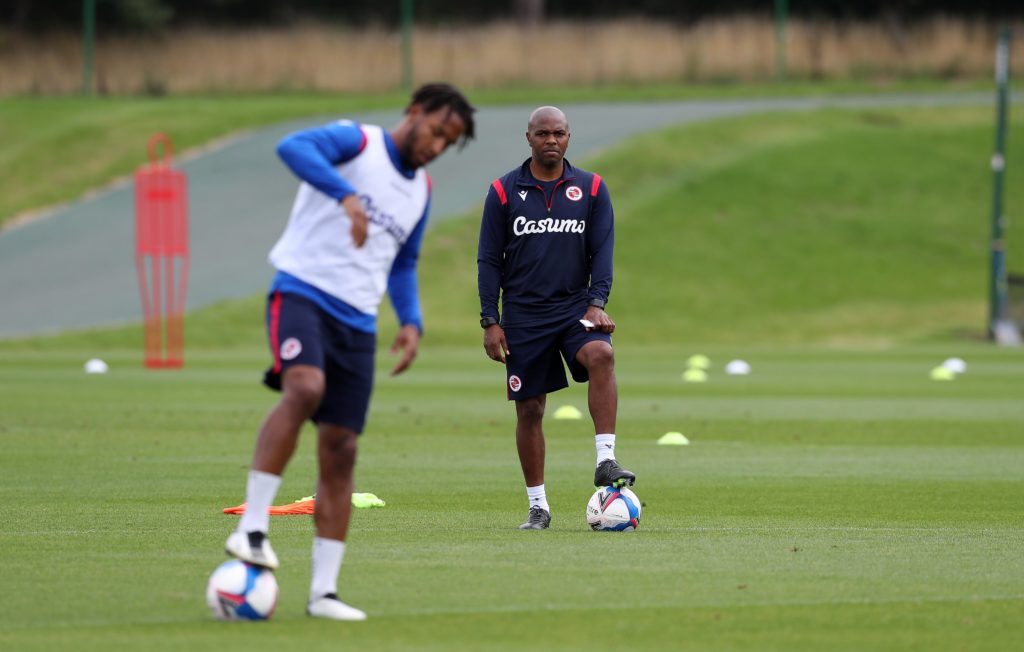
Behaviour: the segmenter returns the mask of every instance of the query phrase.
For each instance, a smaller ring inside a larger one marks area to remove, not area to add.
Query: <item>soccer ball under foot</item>
[[[206,593],[207,602],[214,616],[221,620],[266,620],[271,617],[276,606],[278,595],[278,586],[272,570],[250,564],[237,559],[232,559],[219,565],[209,578]]]
[[[597,531],[611,531],[626,532],[636,530],[639,526],[641,515],[641,503],[636,494],[628,488],[603,487],[595,491],[587,504],[586,513],[587,522],[591,529]]]

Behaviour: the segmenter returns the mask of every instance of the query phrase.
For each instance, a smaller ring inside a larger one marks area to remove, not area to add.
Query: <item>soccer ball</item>
[[[209,578],[206,593],[207,603],[216,618],[222,620],[265,620],[270,618],[275,608],[278,595],[278,586],[274,575],[271,570],[234,559],[225,562],[218,566]]]
[[[639,498],[628,488],[603,487],[595,491],[587,504],[586,513],[587,522],[594,531],[633,531],[639,527],[641,515],[641,504]]]

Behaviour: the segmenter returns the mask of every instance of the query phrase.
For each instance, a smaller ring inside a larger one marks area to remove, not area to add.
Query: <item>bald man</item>
[[[599,175],[573,166],[564,157],[571,136],[566,115],[557,107],[543,106],[531,112],[525,135],[532,157],[490,185],[483,212],[478,251],[478,281],[484,349],[489,358],[505,365],[508,400],[516,402],[516,442],[529,500],[528,518],[519,529],[548,529],[552,517],[544,480],[545,440],[542,426],[547,394],[568,386],[563,359],[575,382],[588,382],[588,403],[595,430],[596,464],[594,485],[619,487],[634,484],[635,474],[622,468],[615,459],[617,396],[611,335],[616,325],[605,309],[611,288],[614,235],[614,216],[608,189]]]

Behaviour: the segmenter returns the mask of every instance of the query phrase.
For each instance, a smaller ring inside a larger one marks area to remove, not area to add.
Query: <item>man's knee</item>
[[[358,436],[353,430],[327,424],[321,424],[319,431],[319,441],[318,452],[322,468],[342,471],[353,467],[357,450]]]
[[[302,365],[287,369],[283,377],[283,400],[293,403],[307,415],[312,415],[319,405],[323,397],[325,389],[325,380],[322,371],[315,367]]]
[[[320,439],[321,443],[321,451],[332,456],[351,457],[356,453],[358,436],[354,432],[347,429],[331,428],[331,432],[322,434]]]
[[[613,369],[614,365],[614,353],[611,345],[606,342],[600,341],[594,341],[585,345],[581,348],[577,358],[582,365],[592,374],[598,371],[606,369]]]
[[[542,421],[544,414],[544,401],[539,397],[532,397],[526,399],[518,400],[516,403],[517,416],[519,421],[524,424],[538,424]]]

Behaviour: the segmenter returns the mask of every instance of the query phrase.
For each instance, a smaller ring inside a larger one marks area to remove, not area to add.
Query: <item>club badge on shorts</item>
[[[565,193],[566,197],[570,200],[576,202],[581,200],[583,196],[582,190],[578,186],[572,185],[566,188]]]
[[[511,375],[508,380],[508,384],[510,389],[514,392],[518,392],[522,387],[522,383],[520,379],[517,375]]]
[[[291,360],[297,357],[301,353],[302,349],[301,342],[296,338],[292,337],[285,340],[280,347],[280,356],[282,360]]]

